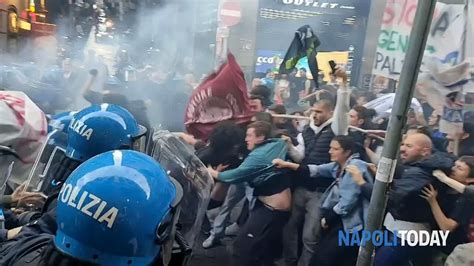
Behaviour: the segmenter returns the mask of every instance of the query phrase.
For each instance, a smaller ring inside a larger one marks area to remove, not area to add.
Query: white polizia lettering
[[[118,214],[118,209],[114,207],[107,206],[107,202],[103,200],[99,197],[87,191],[81,191],[79,187],[75,186],[74,187],[70,184],[67,184],[62,187],[58,199],[66,205],[66,206],[71,207],[90,217],[95,220],[99,223],[106,222],[108,228],[112,228],[116,218]],[[80,199],[77,201],[78,197]]]
[[[93,129],[86,127],[88,126],[81,121],[79,120],[72,119],[69,127],[82,137],[86,138],[89,141],[93,133]]]
[[[286,5],[291,5],[302,6],[318,8],[329,8],[333,9],[338,7],[342,8],[346,8],[349,7],[349,9],[353,9],[353,6],[342,6],[338,3],[327,2],[323,2],[312,0],[282,0],[282,3]]]

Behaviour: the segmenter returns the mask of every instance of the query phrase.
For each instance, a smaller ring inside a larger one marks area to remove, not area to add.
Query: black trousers
[[[351,266],[356,265],[359,247],[357,246],[338,246],[338,230],[344,230],[341,220],[338,223],[328,229],[322,230],[320,242],[316,249],[316,253],[311,262],[310,265],[327,266],[331,266],[335,265],[340,266]]]
[[[236,222],[240,227],[244,225],[247,220],[249,216],[249,200],[247,199],[245,199],[244,204],[242,208],[242,210]]]
[[[289,218],[290,212],[274,210],[269,207],[264,205],[261,201],[257,200],[255,206],[250,212],[248,219],[240,230],[234,244],[233,248],[232,265],[239,266],[261,266],[274,265],[274,259],[278,257],[281,250],[282,240],[282,234],[283,228]]]

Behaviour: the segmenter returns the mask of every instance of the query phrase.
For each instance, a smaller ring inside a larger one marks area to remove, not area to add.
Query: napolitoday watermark
[[[446,242],[450,231],[436,230],[429,231],[427,230],[401,230],[392,232],[383,230],[369,231],[363,230],[359,233],[353,233],[341,230],[338,233],[338,246],[364,246],[371,242],[375,247],[384,246],[446,246]]]

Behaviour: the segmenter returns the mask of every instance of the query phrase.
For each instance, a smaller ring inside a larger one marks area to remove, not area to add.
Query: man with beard
[[[309,265],[318,243],[321,228],[319,207],[322,196],[334,179],[316,179],[312,178],[308,175],[306,176],[298,176],[294,178],[292,201],[292,210],[290,218],[285,228],[284,233],[283,257],[287,266],[294,265],[304,266]],[[322,99],[315,103],[312,108],[312,120],[309,126],[304,129],[302,133],[297,136],[298,145],[296,147],[288,143],[289,149],[289,155],[292,160],[297,163],[318,165],[330,162],[329,152],[331,140],[337,135],[347,135],[347,121],[348,103],[351,91],[342,85],[338,92],[338,98],[337,107],[335,108],[333,99]],[[343,84],[345,85],[347,81],[345,70],[341,69],[336,72],[337,76],[343,79]],[[298,251],[300,234],[302,236],[303,248],[300,256]],[[302,235],[299,229],[303,228]]]
[[[390,190],[390,196],[387,207],[387,214],[384,221],[384,226],[386,230],[390,232],[388,237],[394,237],[392,232],[403,230],[431,231],[435,222],[428,204],[424,199],[419,196],[423,188],[431,184],[439,191],[438,198],[443,200],[446,190],[437,182],[435,182],[436,178],[431,174],[434,170],[439,169],[445,172],[449,172],[454,162],[453,158],[444,153],[437,152],[433,153],[433,144],[429,137],[424,134],[417,133],[406,136],[400,149],[400,157],[402,164],[397,168],[392,186]],[[374,265],[404,265],[410,261],[417,265],[431,265],[431,251],[430,247],[410,246],[403,246],[399,245],[394,247],[382,246],[376,253]],[[400,244],[400,236],[396,239]]]
[[[284,232],[284,239],[283,254],[285,259],[286,265],[308,265],[315,252],[320,233],[320,215],[319,210],[320,200],[324,192],[332,182],[332,179],[313,179],[308,176],[296,176],[294,184],[292,210],[291,215]],[[313,120],[307,128],[297,137],[298,143],[297,147],[290,146],[289,151],[290,158],[296,162],[319,165],[330,162],[329,153],[329,146],[332,139],[336,134],[334,133],[332,120],[334,105],[331,101],[325,100],[321,100],[312,106]],[[303,229],[302,236],[303,247],[301,255],[298,257],[298,245],[301,225]]]

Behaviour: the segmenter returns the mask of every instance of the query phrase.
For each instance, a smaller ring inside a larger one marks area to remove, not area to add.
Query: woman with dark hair
[[[203,141],[195,139],[193,136],[183,133],[179,133],[179,137],[196,149],[195,153],[198,158],[202,161],[204,165],[215,167],[221,164],[228,165],[228,169],[232,169],[238,167],[243,160],[247,152],[245,148],[245,133],[241,127],[233,122],[229,121],[224,121],[217,124],[211,133],[207,143]],[[229,185],[217,181],[211,193],[211,198],[208,206],[208,210],[214,209],[222,206],[227,196]],[[205,217],[202,230],[206,233],[210,231],[212,227],[216,228],[216,225],[211,225],[206,215]],[[221,223],[224,228],[228,219],[223,214]],[[232,204],[226,206],[226,208],[233,208]]]
[[[367,165],[364,161],[358,159],[358,155],[355,152],[356,148],[356,144],[352,137],[348,136],[335,136],[331,142],[329,153],[331,157],[331,163],[319,165],[310,165],[298,164],[277,159],[272,162],[279,168],[287,168],[295,171],[304,176],[309,175],[315,178],[332,178],[336,180],[329,187],[324,194],[321,200],[321,226],[323,230],[321,235],[321,239],[316,251],[312,265],[355,265],[359,247],[338,246],[338,231],[344,230],[350,234],[357,234],[364,228],[369,200],[363,197],[360,187],[354,182],[350,172],[346,168],[355,167],[362,173],[364,180],[372,185],[373,179]]]
[[[229,121],[225,121],[218,124],[214,129],[209,138],[209,144],[205,147],[197,151],[196,155],[202,160],[205,165],[210,165],[214,167],[221,165],[228,165],[228,169],[233,169],[239,166],[248,152],[245,147],[245,134],[244,130],[234,123]],[[229,225],[230,215],[234,208],[245,196],[246,188],[244,184],[229,184],[221,182],[216,182],[212,192],[209,204],[207,209],[213,209],[219,207],[219,211],[210,225],[208,218],[204,221],[203,230],[207,231],[207,226],[210,226],[209,236],[202,244],[203,248],[209,248],[220,242],[220,239],[225,236],[226,227]]]

